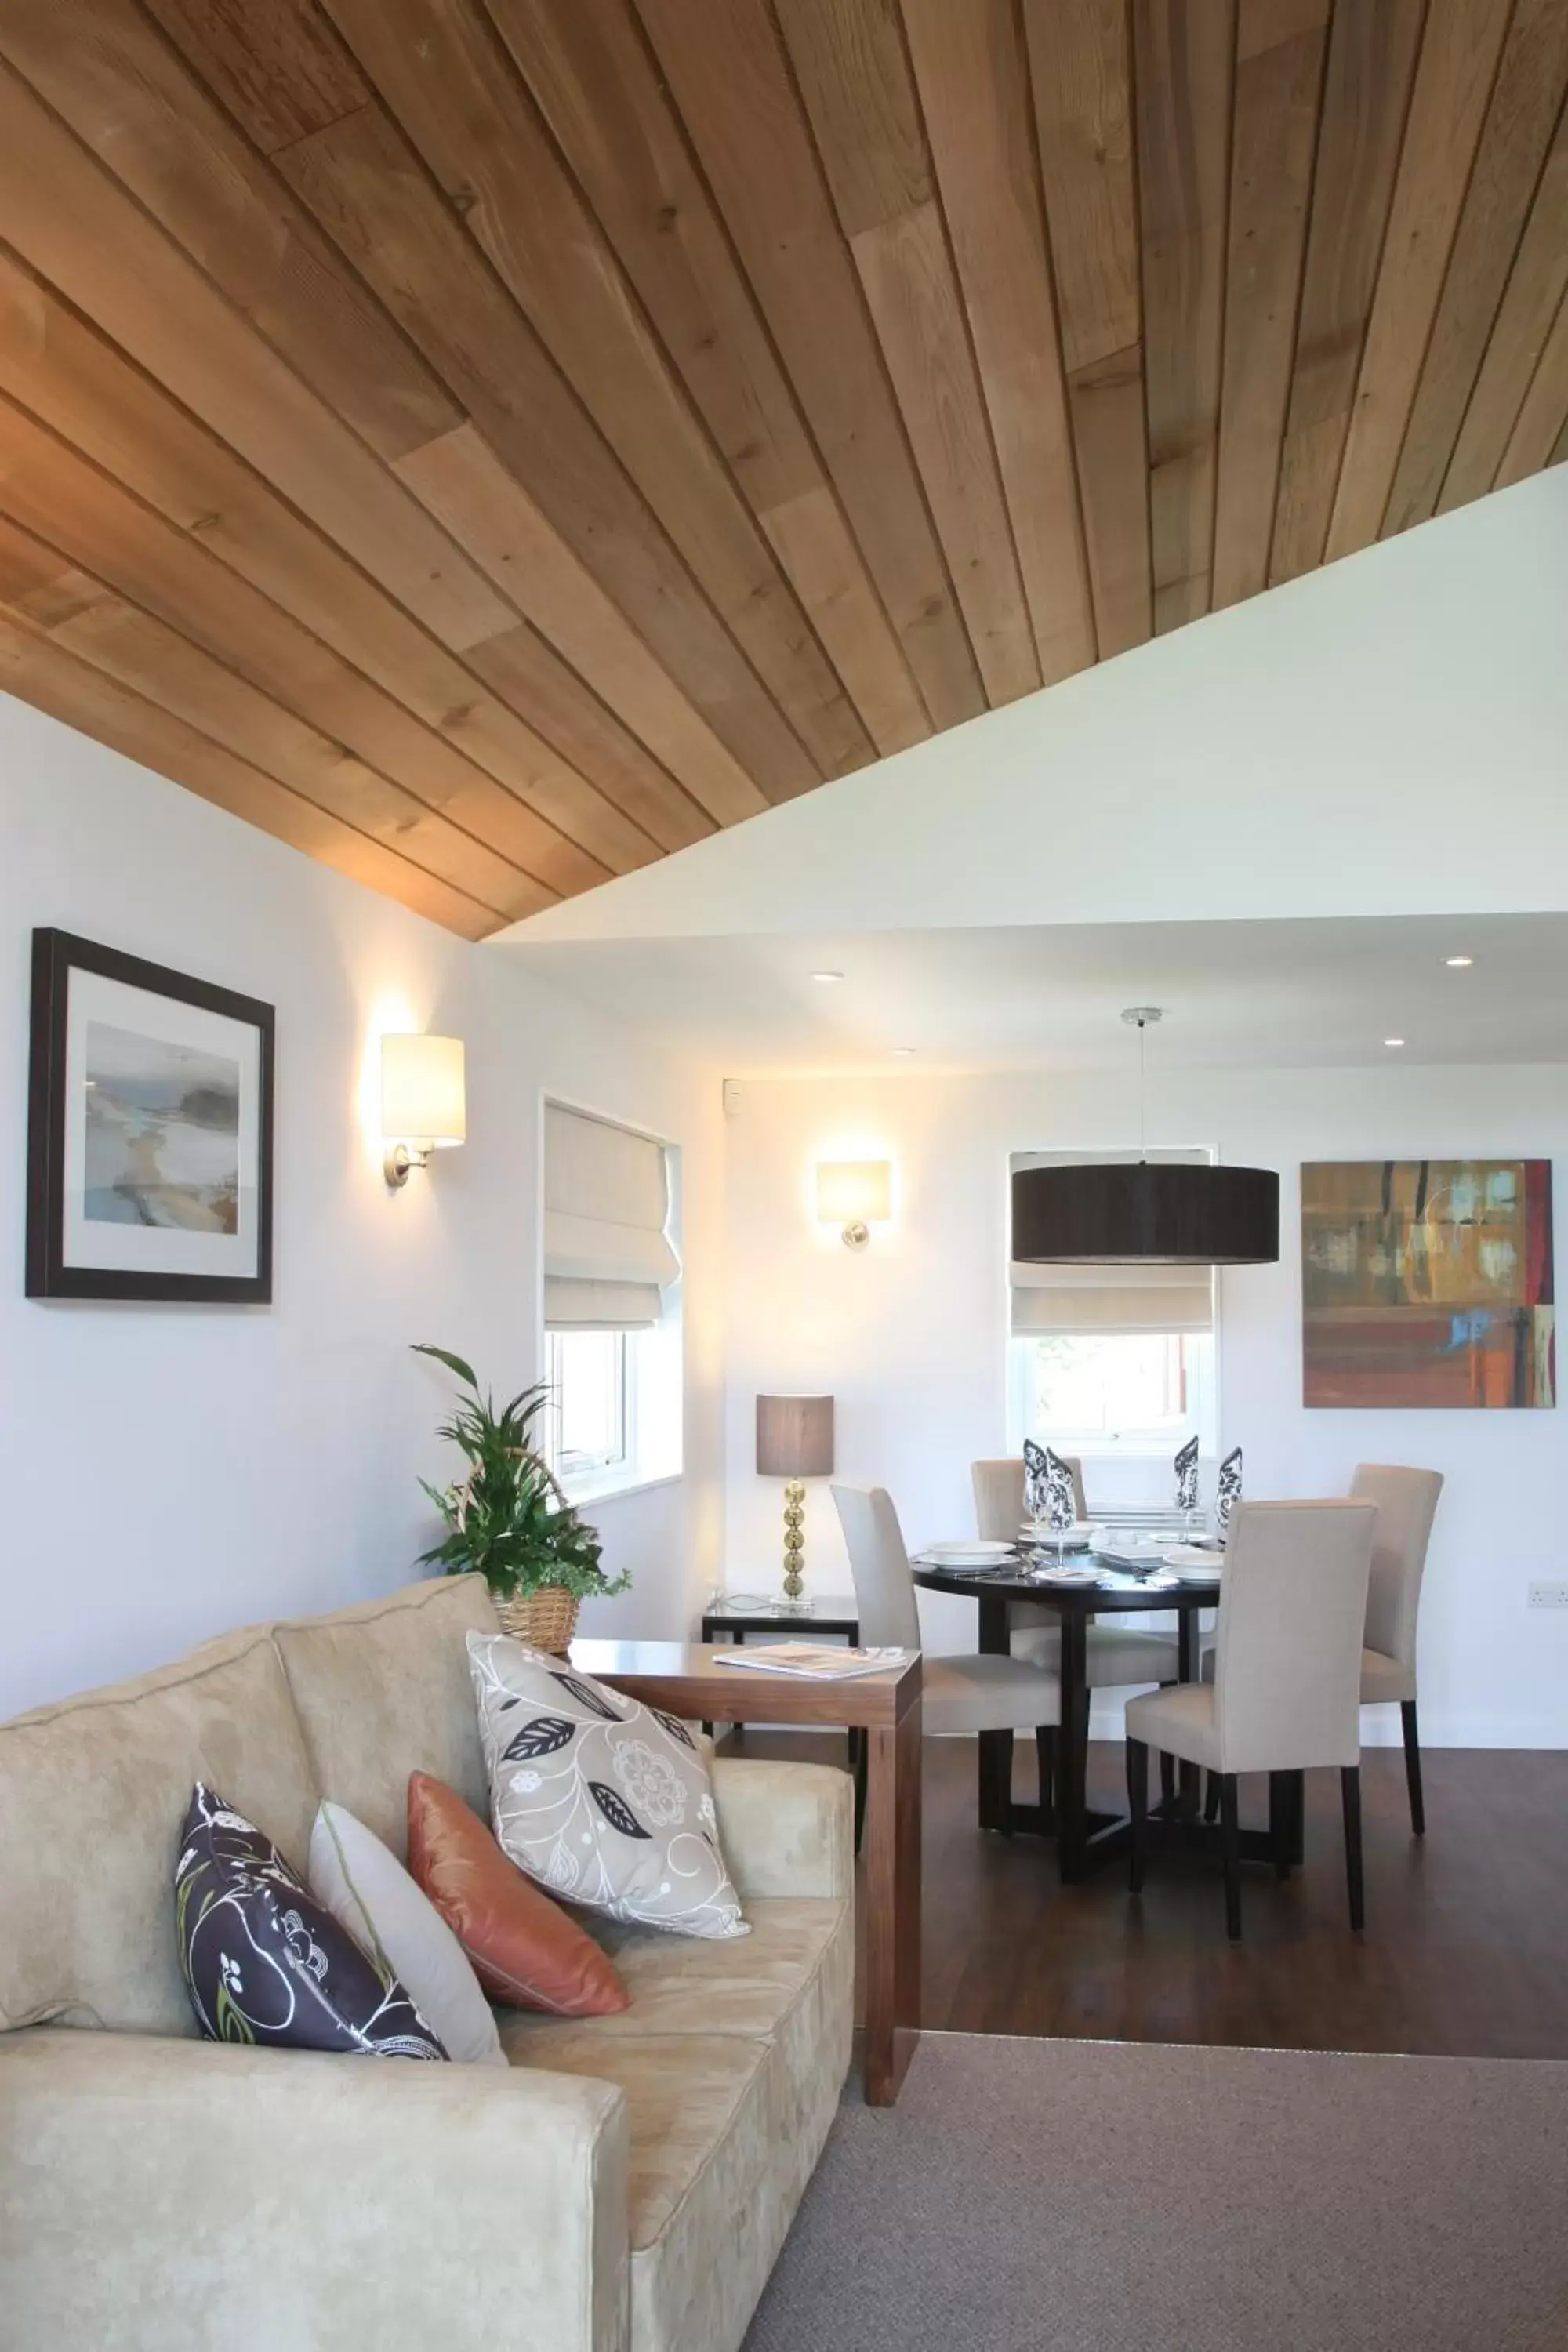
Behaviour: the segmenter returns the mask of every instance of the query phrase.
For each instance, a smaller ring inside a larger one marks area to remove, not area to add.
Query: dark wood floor
[[[1367,1934],[1354,1938],[1347,1927],[1337,1773],[1308,1776],[1306,1865],[1284,1884],[1257,1866],[1244,1872],[1244,1943],[1226,1945],[1218,1864],[1200,1856],[1152,1856],[1143,1895],[1129,1898],[1122,1864],[1111,1863],[1083,1887],[1060,1888],[1049,1844],[984,1835],[976,1829],[974,1744],[956,1739],[925,1743],[923,2021],[932,2027],[974,2032],[1508,2057],[1568,2057],[1568,1752],[1428,1750],[1425,1759],[1428,1835],[1411,1838],[1399,1751],[1372,1748],[1363,1755]],[[742,1752],[843,1759],[841,1740],[752,1731]],[[1090,1801],[1122,1810],[1122,1748],[1095,1742],[1089,1759]],[[1243,1782],[1242,1820],[1263,1824],[1266,1784]],[[1032,1799],[1031,1757],[1020,1754],[1016,1793]]]

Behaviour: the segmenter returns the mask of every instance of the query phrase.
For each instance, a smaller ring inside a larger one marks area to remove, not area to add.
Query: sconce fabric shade
[[[834,1400],[832,1396],[759,1395],[756,1400],[756,1467],[759,1475],[794,1478],[830,1476],[834,1468]]]
[[[839,1225],[884,1222],[891,1218],[891,1164],[885,1160],[817,1164],[816,1171],[816,1212],[818,1221]]]
[[[421,1150],[456,1146],[466,1141],[465,1047],[461,1039],[421,1034],[387,1034],[381,1040],[381,1086],[382,1133],[384,1139]]]
[[[663,1317],[662,1291],[679,1278],[681,1263],[666,1232],[670,1208],[666,1148],[656,1139],[557,1105],[546,1105],[544,1115],[543,1303],[545,1328],[629,1330],[654,1327]]]

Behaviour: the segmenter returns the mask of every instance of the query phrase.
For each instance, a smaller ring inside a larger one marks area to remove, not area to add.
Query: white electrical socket
[[[1532,1580],[1528,1587],[1528,1606],[1532,1609],[1568,1609],[1568,1581],[1546,1580]]]

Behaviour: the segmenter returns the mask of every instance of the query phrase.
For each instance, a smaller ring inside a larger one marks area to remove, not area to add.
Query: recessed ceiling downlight
[[[1469,954],[1455,954],[1445,959],[1446,966],[1450,969],[1467,969],[1473,966],[1475,959]]]
[[[818,970],[813,971],[810,975],[814,982],[826,984],[841,982],[845,976],[842,971],[833,970]]]
[[[1385,1047],[1389,1049],[1396,1049],[1403,1048],[1405,1043],[1405,1037],[1399,1036],[1389,1036],[1384,1038],[1383,1042]]]

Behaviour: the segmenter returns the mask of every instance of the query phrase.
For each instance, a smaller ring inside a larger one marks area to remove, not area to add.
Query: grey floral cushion
[[[688,1726],[570,1669],[562,1659],[499,1634],[469,1632],[468,1644],[489,1784],[494,1833],[510,1860],[553,1895],[622,1921],[719,1940],[749,1933],[720,1845],[710,1778]]]
[[[391,1971],[377,1967],[349,1934],[310,1894],[265,1833],[200,1782],[194,1790],[174,1876],[177,1939],[181,1965],[201,2032],[209,2040],[443,2061],[449,2055]]]

